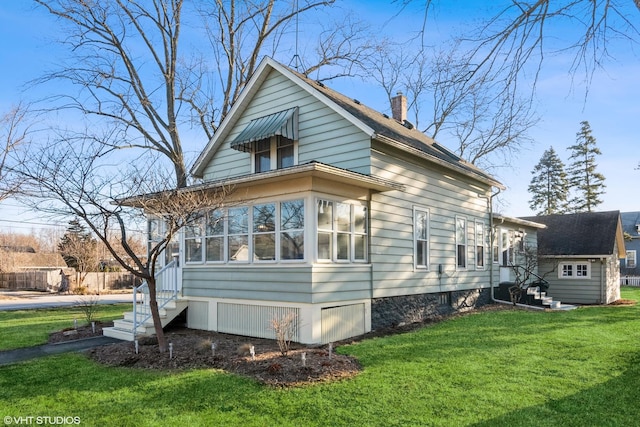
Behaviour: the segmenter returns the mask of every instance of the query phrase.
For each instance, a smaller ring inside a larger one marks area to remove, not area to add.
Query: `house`
[[[27,246],[20,246],[4,245],[0,247],[0,288],[16,290],[21,289],[46,290],[54,288],[61,280],[60,272],[63,270],[68,273],[68,269],[62,257],[59,253],[47,253],[37,252],[34,248]]]
[[[269,320],[294,313],[298,319],[293,340],[304,343],[327,343],[359,335],[375,329],[423,320],[431,316],[465,310],[491,302],[492,257],[490,249],[492,197],[503,185],[483,171],[460,158],[418,130],[406,118],[406,99],[400,94],[393,98],[391,117],[374,110],[296,72],[271,59],[265,58],[195,163],[191,174],[203,180],[199,187],[213,190],[223,185],[235,188],[226,208],[205,213],[201,223],[187,229],[179,244],[178,310],[187,305],[187,327],[271,339],[275,333],[269,329]],[[104,333],[132,340],[132,330],[142,334],[135,314]]]
[[[522,219],[546,225],[545,228],[538,230],[538,272],[549,284],[548,295],[563,302],[583,304],[608,304],[620,298],[620,271],[619,260],[625,257],[625,248],[619,210],[607,212],[588,212],[571,214],[528,217]]]
[[[632,276],[636,277],[640,276],[640,268],[638,265],[638,252],[640,252],[640,212],[623,212],[621,215],[622,228],[625,240],[626,256],[620,263],[620,273],[623,278],[623,284],[624,282],[624,276]]]

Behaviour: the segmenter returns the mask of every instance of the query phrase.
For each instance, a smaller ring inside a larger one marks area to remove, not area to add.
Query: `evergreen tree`
[[[528,188],[528,192],[533,196],[529,202],[529,206],[532,210],[537,211],[535,215],[545,215],[561,213],[565,212],[567,207],[568,187],[568,182],[564,164],[552,147],[544,152],[540,160],[531,173],[534,175]]]
[[[79,219],[70,220],[67,230],[61,239],[58,245],[58,249],[69,268],[70,266],[80,272],[86,272],[96,268],[96,254],[97,242],[86,229]]]
[[[575,212],[590,212],[600,204],[602,203],[600,196],[605,193],[604,176],[596,171],[596,156],[602,154],[596,145],[596,139],[592,136],[590,126],[588,121],[582,121],[580,130],[576,135],[576,144],[567,148],[573,152],[568,160],[572,161],[567,170],[569,183],[573,196],[569,203],[570,209]]]

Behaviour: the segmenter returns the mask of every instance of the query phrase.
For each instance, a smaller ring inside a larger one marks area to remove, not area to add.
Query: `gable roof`
[[[640,211],[633,212],[621,212],[621,221],[622,225],[623,233],[628,233],[631,237],[636,239],[640,238],[640,231],[638,227],[640,224]]]
[[[554,256],[597,257],[608,256],[614,253],[615,244],[617,243],[618,257],[625,257],[625,251],[619,211],[610,211],[606,212],[587,212],[571,214],[524,217],[522,219],[547,225],[546,229],[538,230],[538,254],[544,256]]]
[[[401,149],[435,163],[496,187],[504,189],[503,185],[494,178],[475,166],[465,161],[417,129],[411,129],[397,121],[346,96],[327,87],[323,84],[310,79],[266,56],[262,61],[212,138],[201,153],[190,172],[196,177],[202,177],[207,164],[224,141],[262,83],[271,71],[275,70],[283,75],[357,127],[371,138]]]

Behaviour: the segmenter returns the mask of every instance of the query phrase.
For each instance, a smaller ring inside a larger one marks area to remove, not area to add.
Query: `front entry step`
[[[126,341],[134,341],[135,337],[151,336],[155,334],[153,321],[150,317],[143,323],[138,325],[136,329],[136,333],[133,332],[134,326],[134,314],[132,310],[131,312],[124,313],[123,319],[115,320],[113,327],[103,328],[103,335]],[[162,326],[164,327],[168,324],[180,314],[188,307],[188,301],[179,299],[167,303],[164,307],[159,310]],[[137,313],[137,317],[141,321],[146,314]]]
[[[552,297],[548,296],[546,292],[540,290],[540,288],[536,286],[529,286],[521,297],[518,303],[536,308],[543,308],[553,310],[570,310],[578,307],[567,304],[563,304],[559,301],[554,300]],[[515,284],[512,282],[502,282],[495,290],[495,295],[496,299],[510,302],[511,300],[509,290]]]

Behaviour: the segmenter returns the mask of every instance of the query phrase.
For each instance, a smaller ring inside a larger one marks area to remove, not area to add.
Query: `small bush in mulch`
[[[208,368],[219,369],[255,379],[262,383],[274,386],[295,386],[312,383],[338,380],[356,375],[362,369],[356,359],[352,357],[328,352],[327,348],[309,348],[294,343],[286,356],[282,356],[276,340],[258,339],[213,332],[185,329],[177,329],[166,333],[167,341],[172,344],[172,354],[159,352],[155,338],[143,338],[138,341],[138,351],[136,355],[134,342],[123,342],[95,348],[88,351],[89,356],[94,360],[104,365],[166,370],[205,369]],[[248,350],[253,346],[254,352],[253,357]],[[214,350],[210,344],[215,344]]]

